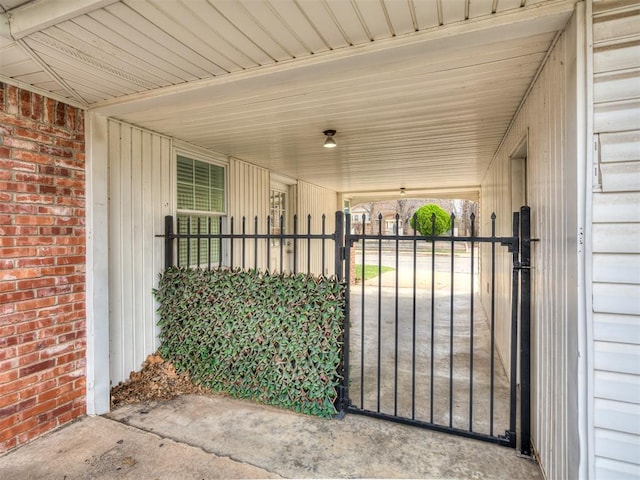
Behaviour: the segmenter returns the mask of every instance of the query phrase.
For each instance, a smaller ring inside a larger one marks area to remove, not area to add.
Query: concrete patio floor
[[[543,479],[538,467],[532,460],[517,457],[515,450],[483,442],[356,415],[348,415],[343,419],[324,419],[300,415],[275,408],[221,396],[192,396],[188,395],[168,401],[124,406],[103,417],[87,417],[0,457],[0,478],[5,480],[50,479],[187,479],[230,478],[383,478],[476,479]]]

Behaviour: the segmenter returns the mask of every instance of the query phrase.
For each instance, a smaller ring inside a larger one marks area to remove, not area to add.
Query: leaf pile
[[[334,279],[303,274],[277,274],[225,269],[211,270],[171,267],[164,272],[154,293],[159,303],[161,348],[159,353],[174,364],[179,372],[187,372],[194,382],[214,391],[319,416],[330,416],[336,413],[334,404],[341,379],[340,372],[345,302],[343,285]]]
[[[112,388],[111,393],[111,408],[133,403],[164,400],[169,400],[180,394],[204,394],[206,390],[190,381],[188,374],[184,373],[177,373],[172,363],[164,360],[159,354],[148,356],[142,366],[142,370],[138,372],[130,372],[130,379]]]

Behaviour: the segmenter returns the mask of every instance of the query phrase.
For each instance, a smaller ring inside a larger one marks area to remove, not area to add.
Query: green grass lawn
[[[367,280],[374,277],[378,275],[379,271],[379,267],[376,265],[365,265],[364,272],[364,279]],[[362,265],[358,264],[356,265],[355,280],[358,282],[362,280],[363,274],[363,270]],[[394,270],[394,268],[386,266],[381,266],[381,272],[383,273]]]

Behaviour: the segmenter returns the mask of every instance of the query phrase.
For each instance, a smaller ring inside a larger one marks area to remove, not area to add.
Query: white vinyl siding
[[[532,441],[547,479],[556,480],[578,478],[579,452],[577,401],[577,273],[578,243],[577,206],[579,202],[577,184],[579,158],[575,151],[577,143],[576,106],[576,63],[577,21],[574,17],[558,40],[516,117],[481,184],[481,227],[483,236],[490,234],[490,214],[495,211],[497,218],[497,235],[510,235],[512,228],[511,181],[512,155],[520,156],[520,147],[525,140],[527,148],[527,201],[531,207],[531,234],[538,240],[532,244],[531,372],[532,412]],[[496,342],[504,367],[508,371],[510,326],[511,255],[506,249],[498,247],[496,271]],[[482,248],[481,291],[484,306],[488,308],[488,286],[490,282],[490,249]]]
[[[173,204],[172,186],[173,168],[172,144],[170,139],[120,122],[108,120],[109,202],[109,289],[110,317],[109,327],[110,355],[110,382],[114,385],[127,379],[131,371],[139,370],[147,355],[157,349],[156,305],[151,293],[164,266],[164,240],[154,236],[164,232],[164,216],[172,214]]]
[[[594,41],[594,143],[597,147],[597,174],[594,179],[592,212],[593,234],[592,298],[593,302],[593,422],[594,427],[593,470],[597,479],[628,479],[640,477],[640,240],[640,90],[640,6],[637,2],[594,1],[593,31]]]

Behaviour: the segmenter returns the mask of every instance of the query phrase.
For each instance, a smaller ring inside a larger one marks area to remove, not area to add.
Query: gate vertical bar
[[[173,266],[173,216],[167,215],[165,218],[165,269]]]
[[[455,225],[455,216],[452,212],[451,217],[451,250],[450,291],[450,321],[449,344],[449,428],[453,427],[453,370],[454,348],[453,344],[454,340],[454,301],[455,285],[454,278],[455,268],[454,264],[455,258],[455,242],[453,233]]]
[[[349,335],[348,328],[348,304],[346,301],[344,315],[345,321],[343,337],[343,345],[341,355],[341,366],[342,384],[339,390],[339,394],[338,401],[341,415],[345,412],[348,407],[348,374],[347,376],[348,366]],[[335,218],[335,261],[334,265],[335,269],[335,275],[338,282],[342,281],[344,277],[343,273],[344,239],[344,217],[342,211],[336,211]],[[347,288],[345,294],[347,299],[349,293]]]
[[[395,308],[394,312],[395,316],[394,347],[395,351],[394,356],[394,415],[397,415],[398,403],[398,367],[399,345],[399,284],[399,227],[398,229],[399,214],[396,214],[395,219]]]
[[[350,214],[343,215],[345,219],[344,232],[344,245],[342,249],[343,253],[341,256],[343,261],[344,268],[345,298],[344,332],[343,347],[343,382],[344,386],[342,396],[342,411],[346,412],[350,404],[349,392],[350,376],[350,305],[351,259],[351,241],[348,236],[351,230],[351,218]]]
[[[520,261],[519,254],[519,238],[520,216],[519,212],[513,212],[513,226],[512,224],[514,242],[512,245],[512,259],[513,263],[512,274],[512,297],[511,328],[511,332],[510,381],[510,401],[509,432],[510,441],[515,443],[517,398],[517,374],[518,340],[518,330],[519,280]]]
[[[360,347],[361,354],[360,381],[360,408],[364,409],[364,395],[365,375],[365,371],[364,367],[365,363],[365,350],[364,346],[365,332],[365,284],[364,277],[366,261],[365,262],[366,244],[366,238],[362,236],[362,258],[361,263],[362,267],[361,280],[361,324]],[[364,236],[365,232],[365,214],[363,214],[361,219],[362,231]]]
[[[520,305],[521,331],[521,344],[520,348],[521,356],[521,454],[531,456],[530,427],[530,348],[531,335],[530,328],[531,290],[530,271],[530,248],[531,244],[530,229],[530,210],[529,206],[522,206],[520,212],[520,259],[521,268],[520,276],[521,301]]]
[[[473,431],[473,381],[474,359],[474,306],[475,288],[474,279],[475,245],[474,236],[475,238],[475,214],[471,213],[470,217],[471,239],[470,277],[470,290],[471,294],[470,299],[470,320],[469,324],[470,334],[470,341],[469,350],[470,354],[469,363],[469,432]]]

